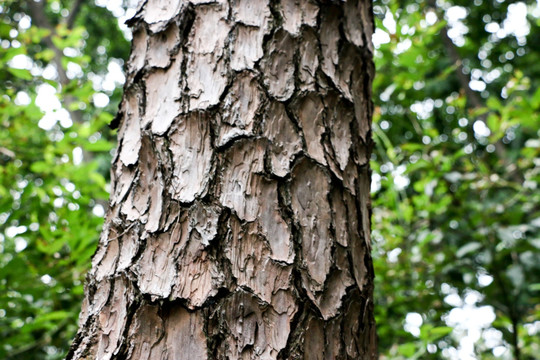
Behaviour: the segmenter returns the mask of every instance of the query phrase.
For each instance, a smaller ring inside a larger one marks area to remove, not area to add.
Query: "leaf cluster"
[[[84,276],[89,267],[103,221],[103,210],[106,206],[108,176],[113,134],[106,128],[119,101],[120,90],[101,90],[94,80],[106,77],[108,63],[115,57],[123,58],[127,56],[128,43],[119,29],[116,18],[105,8],[86,2],[76,11],[74,1],[47,1],[41,12],[32,11],[29,1],[11,1],[0,3],[0,81],[3,85],[0,89],[0,359],[62,359],[77,329],[77,320],[82,300]],[[105,108],[96,106],[94,102],[96,92],[109,96],[109,103]],[[67,23],[71,11],[77,12],[72,24]],[[63,81],[58,74],[62,71],[67,75]],[[37,21],[38,15],[47,21]]]
[[[375,57],[377,73],[374,83],[374,136],[377,146],[372,160],[374,211],[373,221],[376,283],[376,313],[382,357],[390,359],[462,358],[466,355],[484,359],[498,358],[533,359],[540,351],[537,343],[540,295],[540,191],[540,124],[539,53],[534,41],[540,37],[538,4],[534,3],[518,3],[519,9],[527,8],[526,23],[513,25],[530,29],[526,35],[491,31],[498,26],[502,30],[509,13],[516,10],[514,2],[490,1],[375,1],[376,28],[388,34],[378,46]],[[420,324],[407,321],[409,314],[420,314]],[[472,352],[465,352],[464,341],[473,342]],[[493,320],[484,314],[494,313]]]

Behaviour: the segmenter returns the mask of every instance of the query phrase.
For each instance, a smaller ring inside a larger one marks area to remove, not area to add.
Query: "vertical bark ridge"
[[[373,73],[371,36],[373,27],[370,1],[362,0],[341,2],[306,0],[143,0],[131,22],[134,34],[123,99],[116,119],[119,124],[118,149],[113,160],[110,208],[88,278],[79,331],[67,359],[376,359],[376,340],[372,301],[373,271],[370,250],[369,158],[371,151],[371,84]]]

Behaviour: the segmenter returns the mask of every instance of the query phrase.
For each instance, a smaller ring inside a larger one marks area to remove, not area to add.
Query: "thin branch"
[[[461,87],[465,92],[469,101],[474,108],[480,108],[484,106],[483,102],[477,92],[471,89],[469,85],[470,78],[464,73],[464,69],[463,62],[457,50],[455,45],[448,35],[448,29],[446,25],[441,29],[440,34],[441,38],[446,51],[451,60],[456,66],[456,70],[455,72]]]
[[[83,0],[75,0],[75,1],[71,10],[67,18],[66,23],[68,29],[72,29],[77,16],[80,11],[82,3],[85,1]]]
[[[464,90],[468,100],[473,109],[485,108],[485,103],[484,102],[477,92],[472,89],[469,84],[470,80],[464,71],[463,61],[454,43],[448,35],[448,28],[446,23],[440,31],[442,43],[450,59],[456,65],[455,72],[461,87]],[[508,162],[506,148],[500,139],[494,144],[495,148],[495,152],[507,170],[510,176],[515,182],[522,183],[524,179],[518,168],[515,164]],[[485,124],[489,128],[487,121],[487,117],[488,113],[484,113],[479,116],[479,120]],[[428,3],[433,9],[441,15],[435,1],[429,0]]]
[[[28,0],[27,3],[29,7],[32,17],[33,22],[39,27],[49,30],[52,33],[42,39],[48,47],[53,50],[55,55],[53,59],[56,67],[60,82],[63,86],[69,83],[69,79],[65,70],[62,65],[61,58],[62,60],[63,55],[62,51],[56,46],[52,40],[52,35],[55,31],[54,27],[48,20],[45,15],[44,5],[44,1],[36,2],[32,0]]]
[[[15,158],[15,153],[12,151],[4,147],[0,147],[0,153],[6,156],[11,158]]]

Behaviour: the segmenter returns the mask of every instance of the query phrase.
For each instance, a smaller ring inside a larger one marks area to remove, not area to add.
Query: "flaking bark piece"
[[[145,360],[162,359],[165,351],[163,337],[165,329],[163,321],[159,315],[159,307],[151,305],[145,304],[138,308],[133,317],[126,341],[129,349],[128,358],[132,359]]]
[[[222,205],[234,210],[236,214],[240,219],[248,221],[255,221],[257,218],[257,201],[256,194],[252,193],[253,190],[251,184],[255,174],[264,172],[264,145],[262,141],[246,140],[242,140],[237,142],[227,151],[223,157],[220,201]]]
[[[367,48],[372,52],[374,51],[371,39],[373,34],[373,26],[369,26],[359,27],[358,24],[360,18],[362,23],[367,24],[371,22],[369,19],[371,10],[369,1],[350,0],[352,1],[346,1],[344,15],[345,13],[344,29],[345,35],[348,41],[361,48],[367,45]]]
[[[139,287],[142,292],[156,298],[163,298],[182,299],[187,301],[187,306],[191,309],[202,306],[208,298],[215,295],[223,282],[224,275],[217,266],[215,259],[207,252],[206,248],[217,232],[218,208],[214,206],[205,206],[197,202],[187,212],[182,212],[173,225],[169,232],[149,237],[145,248],[136,266]]]
[[[261,60],[261,71],[263,75],[265,85],[269,94],[279,101],[286,101],[291,97],[295,90],[294,77],[295,66],[293,61],[295,44],[294,39],[285,31],[279,29],[274,35],[270,42],[266,51],[268,55]]]
[[[128,284],[128,280],[123,277],[114,280],[114,289],[112,295],[109,299],[106,304],[98,315],[98,325],[97,342],[96,359],[109,360],[114,358],[118,351],[123,338],[122,330],[124,329],[127,319],[127,314],[130,304],[133,300],[133,295]]]
[[[321,167],[304,158],[293,168],[291,186],[291,203],[295,222],[300,226],[302,251],[302,263],[305,268],[303,272],[303,286],[312,293],[322,291],[332,262],[331,257],[331,249],[333,245],[333,241],[330,230],[331,224],[331,210],[328,200],[328,194],[330,186],[328,176]]]
[[[290,164],[295,155],[299,153],[302,149],[302,143],[301,138],[287,114],[284,105],[278,102],[272,102],[268,109],[262,125],[263,130],[263,134],[270,142],[268,155],[272,173],[277,176],[284,177],[290,173]]]
[[[185,116],[183,116],[178,120],[178,124],[170,136],[170,151],[172,155],[173,165],[173,171],[171,183],[172,187],[172,198],[183,203],[188,203],[193,202],[196,198],[204,196],[207,191],[210,180],[213,167],[213,151],[211,145],[208,114],[193,112]]]
[[[239,219],[250,222],[256,221],[261,228],[261,234],[266,237],[272,250],[272,259],[291,263],[294,257],[290,237],[290,228],[280,214],[276,181],[267,179],[260,174],[264,169],[264,158],[265,142],[261,140],[253,140],[249,139],[236,144],[225,153],[224,160],[221,185],[220,201],[222,205],[234,210]]]
[[[171,294],[171,290],[176,280],[177,272],[177,259],[180,252],[187,242],[188,234],[187,228],[188,224],[186,215],[182,214],[178,221],[169,232],[151,236],[147,239],[145,247],[133,270],[137,275],[137,280],[140,291],[155,298],[167,298]]]
[[[256,223],[248,223],[244,225],[233,215],[229,221],[229,239],[225,250],[225,254],[231,264],[232,273],[240,287],[251,289],[261,300],[268,303],[272,303],[272,298],[281,290],[287,290],[291,288],[290,276],[291,278],[292,267],[273,261],[272,256],[272,251],[265,238],[261,236]]]
[[[166,30],[157,34],[152,35],[149,40],[149,47],[153,50],[147,54],[148,67],[165,68],[171,63],[171,56],[180,39],[179,40],[180,32],[178,26],[174,23],[170,24]]]
[[[334,188],[331,192],[332,216],[332,222],[337,242],[342,246],[347,247],[349,243],[349,232],[350,230],[348,226],[349,213],[344,200],[342,191]]]
[[[349,162],[350,153],[352,141],[351,121],[355,115],[352,106],[339,99],[340,98],[333,93],[332,95],[324,99],[327,110],[326,123],[330,133],[330,142],[332,146],[332,150],[335,156],[335,160],[339,166],[339,168],[343,173]]]
[[[96,282],[96,288],[95,292],[92,292],[89,298],[84,298],[89,300],[87,301],[83,301],[81,312],[79,316],[79,326],[86,323],[90,316],[93,316],[99,313],[105,305],[109,297],[111,288],[111,281],[107,280],[100,282]],[[85,284],[85,291],[90,294],[88,287],[88,284]]]
[[[319,37],[321,45],[321,51],[322,59],[321,68],[326,75],[331,79],[334,84],[338,83],[336,75],[336,67],[339,62],[339,58],[338,49],[341,38],[339,30],[340,20],[339,22],[340,16],[339,9],[332,6],[322,14],[322,22],[319,31]]]
[[[133,39],[131,52],[130,57],[127,63],[127,67],[128,79],[132,79],[135,75],[137,73],[144,67],[145,63],[147,47],[147,42],[148,36],[146,30],[144,26],[139,26],[133,30]]]
[[[119,158],[126,167],[135,164],[138,160],[139,152],[141,145],[141,129],[139,109],[139,97],[138,93],[131,93],[124,101],[122,105],[124,116],[124,120],[122,123],[120,131],[122,134],[122,140]]]
[[[188,63],[186,69],[189,104],[189,110],[202,110],[217,104],[227,84],[227,66],[224,53],[226,39],[230,30],[230,24],[226,21],[229,7],[224,3],[220,4],[201,5],[196,7],[196,16],[189,37],[187,45],[188,51]]]
[[[122,201],[131,188],[132,184],[136,177],[136,169],[131,169],[123,165],[118,159],[116,163],[113,167],[113,171],[111,171],[112,183],[114,187],[111,191],[111,198],[110,200],[111,206],[114,206],[122,202]]]
[[[267,1],[262,0],[258,1],[248,0],[237,0],[232,2],[232,12],[233,18],[236,24],[233,34],[233,41],[231,45],[231,56],[230,65],[233,70],[238,71],[246,69],[254,69],[254,65],[263,57],[263,44],[264,36],[270,32],[269,26],[271,14]]]
[[[189,312],[180,306],[176,306],[170,311],[166,325],[166,343],[167,349],[170,359],[181,360],[205,359],[207,355],[207,341],[204,329],[205,324],[202,313]]]
[[[291,321],[296,311],[296,307],[287,307],[284,312],[278,312],[272,305],[261,303],[257,297],[243,290],[239,290],[222,302],[214,314],[214,318],[210,319],[209,330],[210,334],[216,334],[226,331],[228,335],[222,345],[217,350],[216,358],[239,359],[277,359],[277,355],[287,344],[287,340],[291,331],[290,326]],[[281,290],[280,296],[290,297],[293,296]],[[279,301],[283,303],[293,303],[291,298]]]
[[[309,320],[308,320],[305,333],[304,346],[305,355],[304,360],[320,360],[324,359],[325,351],[325,344],[320,340],[324,338],[324,322],[314,316],[310,316]]]
[[[295,112],[303,132],[307,148],[307,152],[310,157],[321,164],[326,165],[327,163],[325,157],[324,148],[322,144],[322,137],[325,131],[324,123],[323,120],[325,108],[323,103],[319,96],[313,94],[309,94],[301,100],[295,108]]]
[[[195,8],[195,18],[189,36],[187,47],[189,53],[198,54],[213,54],[218,58],[224,53],[224,45],[230,29],[230,25],[227,20],[228,10],[227,2],[218,4],[214,3],[200,5]]]
[[[216,259],[210,254],[206,250],[199,232],[191,232],[186,246],[182,248],[177,258],[177,275],[172,292],[172,299],[185,299],[188,308],[193,309],[200,307],[211,297],[216,295],[224,280],[224,273],[218,268]]]
[[[242,24],[239,24],[235,27],[233,35],[234,39],[231,50],[231,68],[236,71],[239,71],[247,69],[253,69],[256,62],[262,58],[263,54],[263,41],[266,31],[260,27],[250,26],[246,26]]]
[[[361,213],[359,213],[356,201],[349,193],[343,191],[343,199],[348,212],[348,217],[349,245],[352,261],[352,270],[358,289],[362,291],[368,280],[368,269],[367,269],[364,261],[368,248],[364,232],[362,229],[363,221],[369,221],[369,217],[366,219],[362,219],[363,217]],[[369,186],[367,195],[369,197]]]
[[[149,136],[144,136],[142,140],[142,146],[139,154],[140,164],[138,168],[138,175],[137,179],[130,189],[130,193],[124,202],[121,209],[122,214],[126,215],[127,220],[132,221],[138,220],[145,224],[150,232],[157,230],[162,208],[162,204],[163,182],[159,168],[159,161],[156,157],[156,154],[151,145],[152,141]]]
[[[314,1],[308,0],[281,0],[279,10],[283,20],[283,28],[293,36],[298,36],[302,25],[312,26],[316,26],[317,22],[317,17],[319,10],[319,8]]]
[[[271,14],[268,0],[259,0],[255,1],[251,0],[234,0],[231,5],[234,22],[250,26],[254,26],[262,28],[266,28],[271,18]]]
[[[347,249],[337,247],[333,260],[335,263],[335,269],[332,269],[330,274],[327,278],[324,288],[321,292],[313,293],[310,288],[306,289],[308,296],[318,308],[324,320],[328,320],[338,315],[342,306],[342,299],[345,295],[348,288],[355,283],[353,279],[347,270],[348,262]]]
[[[150,30],[154,33],[162,31],[166,28],[169,22],[179,14],[183,12],[185,7],[188,4],[183,0],[147,0],[144,9],[144,20],[149,26]]]
[[[217,146],[223,146],[238,137],[241,136],[253,135],[253,131],[256,115],[261,103],[262,93],[258,87],[257,81],[251,72],[243,72],[237,76],[223,101],[221,116],[221,124],[217,141]]]
[[[221,207],[214,205],[208,205],[197,202],[190,208],[189,223],[190,232],[194,230],[200,235],[202,245],[206,247],[216,237],[218,230],[218,223],[221,212]]]
[[[299,53],[298,76],[300,90],[305,91],[316,91],[316,73],[319,67],[320,48],[319,41],[313,29],[308,28],[303,31],[301,40],[299,46]]]
[[[152,132],[157,135],[161,135],[165,134],[175,119],[181,111],[181,107],[179,102],[182,92],[180,84],[181,80],[181,76],[182,56],[179,55],[167,70],[157,69],[148,74],[146,81],[146,112],[144,116],[144,122],[140,125],[144,128],[151,123]]]
[[[206,109],[217,104],[227,84],[227,74],[225,61],[222,57],[218,60],[211,54],[194,54],[189,58],[187,69],[187,82],[190,96],[189,105],[190,111],[201,110]]]
[[[121,250],[119,256],[118,263],[116,271],[120,273],[125,270],[130,268],[133,260],[137,253],[140,245],[138,233],[132,228],[129,228],[125,233],[117,235],[120,237],[120,244]]]

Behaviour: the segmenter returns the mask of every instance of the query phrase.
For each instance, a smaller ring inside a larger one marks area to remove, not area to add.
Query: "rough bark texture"
[[[79,331],[67,359],[376,359],[376,343],[372,298],[373,276],[370,246],[369,156],[372,148],[370,91],[373,74],[371,35],[373,27],[370,1],[252,0],[143,0],[131,24],[134,36],[124,96],[117,119],[120,125],[118,152],[113,161],[111,200],[103,232],[88,278]]]

